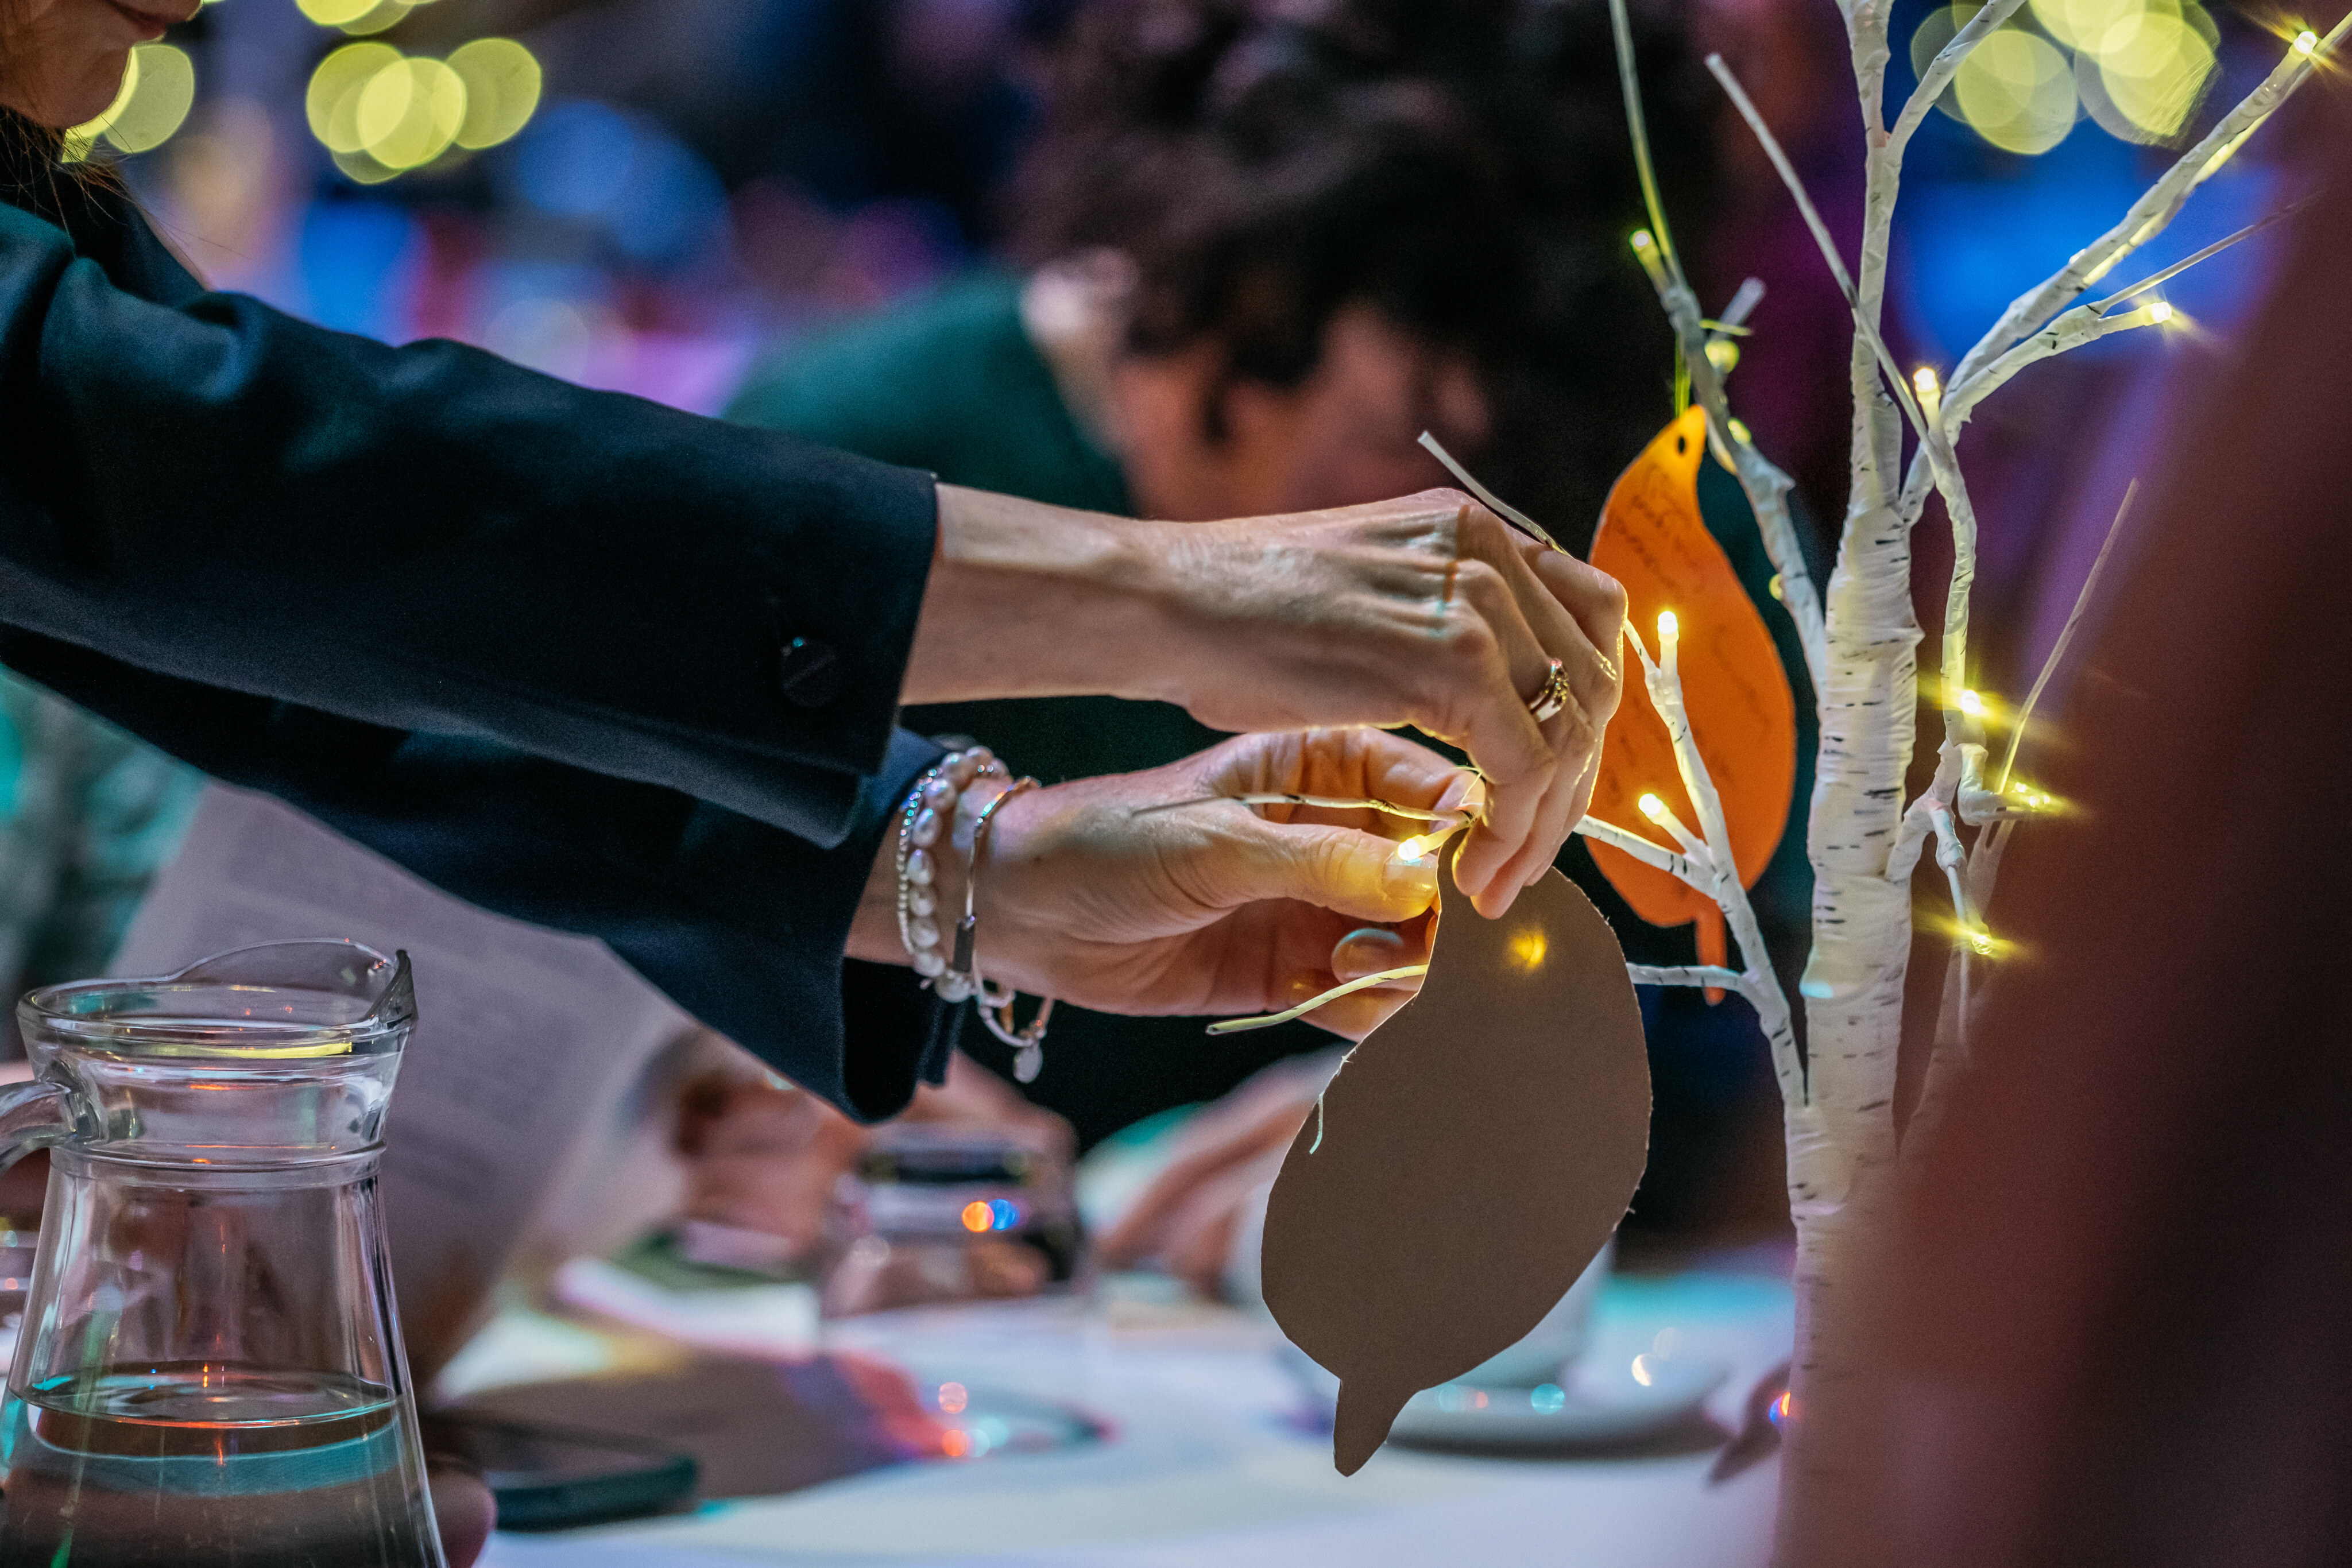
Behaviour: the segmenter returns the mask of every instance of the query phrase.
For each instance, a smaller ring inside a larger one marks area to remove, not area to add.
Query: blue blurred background
[[[551,372],[709,413],[721,406],[758,349],[970,268],[1003,232],[1000,188],[1035,113],[1036,57],[1082,0],[217,0],[164,43],[142,49],[141,80],[99,132],[168,231],[207,277],[323,323],[394,341],[435,334],[477,342]],[[2126,206],[2183,131],[2245,89],[2277,57],[2282,25],[2207,14],[2192,0],[2042,0],[2013,26],[2018,48],[1956,86],[1914,144],[1898,244],[1897,324],[1911,353],[1948,365],[2006,302]],[[1842,228],[1853,220],[1839,175],[1858,146],[1833,13],[1792,0],[1747,0],[1700,25],[1745,37],[1755,84]],[[2252,220],[2270,194],[2264,168],[2252,157],[2235,161],[2147,257],[2158,266]],[[2189,319],[2226,323],[2260,274],[2239,264],[2199,269],[2169,293]],[[1895,35],[1929,48],[1974,9],[1901,0]],[[2140,67],[2161,43],[2138,126],[2116,109],[2108,57]],[[1897,47],[1890,89],[1908,93],[1914,49]],[[2092,36],[2100,26],[2137,40],[2099,55]],[[1759,212],[1785,204],[1770,188],[1749,193]]]

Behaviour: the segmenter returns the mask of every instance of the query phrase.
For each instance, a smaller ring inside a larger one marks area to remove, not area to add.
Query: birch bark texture
[[[1833,1511],[1857,1478],[1848,1462],[1871,1419],[1865,1385],[1874,1363],[1867,1295],[1888,1256],[1899,1175],[1937,1116],[1917,1117],[1897,1160],[1896,1068],[1913,927],[1911,873],[1931,842],[1954,895],[1954,956],[1929,1087],[1940,1091],[1967,1046],[1971,986],[2001,948],[1985,919],[2009,834],[2057,804],[2002,773],[1989,779],[1984,707],[1969,688],[1969,617],[1975,565],[1975,517],[1956,445],[1973,408],[2030,364],[2120,331],[2164,324],[2172,312],[2150,293],[2167,277],[2250,232],[2086,305],[2077,302],[2163,231],[2206,180],[2337,50],[2352,16],[2322,36],[2300,33],[2265,79],[2183,152],[2118,220],[2003,312],[1945,380],[1903,374],[1881,338],[1890,242],[1906,145],[1969,53],[2016,16],[2025,0],[1991,0],[1938,53],[1890,124],[1885,115],[1891,0],[1841,0],[1865,145],[1863,225],[1857,265],[1851,273],[1772,133],[1719,56],[1707,61],[1798,204],[1852,310],[1850,492],[1833,571],[1823,592],[1806,575],[1786,506],[1790,481],[1749,442],[1706,350],[1711,329],[1675,252],[1649,162],[1624,0],[1611,0],[1628,119],[1651,225],[1633,243],[1671,325],[1713,452],[1741,481],[1811,666],[1819,708],[1819,752],[1807,834],[1814,882],[1811,953],[1801,985],[1808,1041],[1800,1058],[1790,1012],[1732,863],[1704,762],[1689,734],[1667,615],[1656,655],[1630,627],[1653,703],[1674,734],[1676,764],[1700,821],[1696,830],[1652,815],[1682,849],[1676,854],[1621,826],[1588,818],[1579,830],[1672,873],[1718,903],[1738,948],[1737,967],[1638,970],[1637,980],[1735,989],[1757,1009],[1784,1097],[1789,1199],[1797,1232],[1798,1330],[1775,1562],[1786,1568],[1819,1568],[1838,1554]],[[1911,538],[1931,490],[1944,499],[1956,546],[1932,694],[1945,718],[1933,783],[1906,805],[1920,695]]]

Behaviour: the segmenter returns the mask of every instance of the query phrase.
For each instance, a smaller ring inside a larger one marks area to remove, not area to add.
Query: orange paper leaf
[[[1611,491],[1590,559],[1624,585],[1631,629],[1654,653],[1659,612],[1674,611],[1679,623],[1679,671],[1693,737],[1719,795],[1742,885],[1753,885],[1777,848],[1787,820],[1795,779],[1797,731],[1793,695],[1770,632],[1701,515],[1696,490],[1697,466],[1706,460],[1705,414],[1695,406],[1671,423],[1622,475]],[[1594,816],[1675,849],[1670,835],[1642,815],[1640,796],[1655,792],[1694,832],[1700,824],[1681,781],[1668,733],[1630,658],[1623,700],[1609,727],[1591,810]],[[1700,961],[1723,965],[1727,957],[1721,913],[1706,895],[1604,843],[1589,843],[1600,869],[1643,920],[1664,927],[1696,920]]]

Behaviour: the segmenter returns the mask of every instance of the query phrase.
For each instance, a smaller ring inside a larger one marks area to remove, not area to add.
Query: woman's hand
[[[1272,730],[1318,726],[1415,726],[1467,751],[1491,788],[1486,817],[1465,846],[1457,874],[1482,911],[1495,915],[1547,868],[1589,802],[1603,730],[1619,700],[1623,594],[1612,580],[1567,555],[1519,538],[1483,507],[1451,490],[1331,511],[1207,524],[1132,523],[941,486],[940,548],[904,685],[907,701],[1096,693],[1171,701],[1218,728]],[[1557,657],[1570,682],[1570,701],[1541,724],[1529,712]]]
[[[1250,792],[1372,799],[1438,811],[1475,804],[1478,780],[1423,747],[1378,730],[1312,730],[1238,737],[1166,768],[1076,782],[1016,797],[999,810],[977,873],[978,965],[991,979],[1101,1009],[1140,1014],[1249,1014],[1286,1008],[1336,985],[1336,952],[1359,927],[1417,922],[1435,899],[1438,855],[1400,858],[1396,843],[1427,825],[1376,812],[1179,802]],[[1410,994],[1410,987],[1311,1017],[1359,1038]],[[1418,961],[1426,946],[1418,929],[1408,935],[1400,964]]]
[[[1427,946],[1423,915],[1435,898],[1438,856],[1398,857],[1397,842],[1428,825],[1373,812],[1247,806],[1212,798],[1254,792],[1373,799],[1439,812],[1475,809],[1483,789],[1477,779],[1423,747],[1378,730],[1314,730],[1239,737],[1169,767],[1020,793],[996,811],[978,871],[976,960],[988,980],[1103,1010],[1134,1014],[1251,1014],[1289,1007],[1336,984],[1339,974],[1416,963]],[[852,936],[854,955],[902,963],[891,908],[895,892],[887,850]],[[1410,995],[1410,988],[1360,992],[1309,1017],[1333,1030],[1359,1039]],[[940,855],[942,915],[961,907],[961,855]]]
[[[1383,503],[1298,516],[1208,525],[1186,538],[1200,564],[1187,574],[1182,625],[1192,650],[1181,703],[1215,727],[1259,730],[1340,724],[1410,725],[1467,751],[1488,784],[1487,810],[1465,846],[1456,875],[1485,915],[1496,915],[1548,868],[1590,802],[1604,730],[1622,695],[1617,655],[1626,601],[1616,581],[1572,557],[1520,536],[1469,497],[1444,489]],[[1528,704],[1543,689],[1551,658],[1561,660],[1572,696],[1554,717],[1538,724]]]

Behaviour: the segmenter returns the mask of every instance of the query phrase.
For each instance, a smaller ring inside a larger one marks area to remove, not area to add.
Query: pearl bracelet
[[[1027,1028],[1013,1028],[1013,991],[989,985],[980,975],[976,955],[976,881],[989,828],[997,809],[1016,793],[1037,783],[1033,778],[1015,780],[985,747],[974,747],[948,755],[920,778],[902,806],[895,855],[898,932],[912,966],[937,995],[951,1004],[977,997],[983,1021],[995,1037],[1015,1049],[1014,1077],[1026,1084],[1042,1071],[1042,1043],[1053,1004],[1049,998]],[[945,952],[936,892],[937,854],[958,846],[969,852],[963,915],[956,924],[953,946]],[[1003,780],[1004,786],[974,810],[969,796],[985,780]]]
[[[942,940],[935,891],[936,854],[942,851],[942,835],[952,847],[961,793],[983,778],[1010,779],[1007,769],[982,746],[950,753],[920,777],[902,805],[896,852],[898,924],[901,941],[914,969],[947,1000],[957,1003],[972,993],[966,976],[950,971]]]

